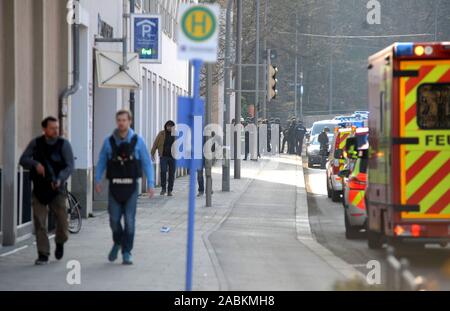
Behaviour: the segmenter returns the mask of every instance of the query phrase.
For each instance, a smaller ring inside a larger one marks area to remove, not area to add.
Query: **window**
[[[418,126],[422,129],[450,129],[450,83],[437,83],[435,84],[423,84],[418,88],[417,101],[417,118]]]

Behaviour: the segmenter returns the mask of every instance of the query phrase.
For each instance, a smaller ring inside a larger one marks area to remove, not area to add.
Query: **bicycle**
[[[66,183],[65,189],[66,197],[69,204],[68,211],[68,225],[69,223],[68,229],[70,233],[75,234],[80,232],[82,224],[81,210],[81,206],[78,200],[67,188],[67,184]]]

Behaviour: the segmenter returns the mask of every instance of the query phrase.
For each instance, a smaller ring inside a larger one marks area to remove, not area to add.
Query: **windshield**
[[[320,145],[320,143],[318,141],[318,135],[317,135],[313,137],[311,141],[311,145]]]
[[[313,126],[312,130],[311,135],[317,135],[323,132],[324,128],[327,127],[330,129],[330,133],[332,133],[333,132],[335,127],[337,126],[336,123],[315,123]]]

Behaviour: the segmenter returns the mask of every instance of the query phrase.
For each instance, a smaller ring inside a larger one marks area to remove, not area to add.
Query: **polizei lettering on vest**
[[[113,180],[112,178],[112,183],[115,184],[133,184],[134,180],[135,179],[129,178],[114,178]]]

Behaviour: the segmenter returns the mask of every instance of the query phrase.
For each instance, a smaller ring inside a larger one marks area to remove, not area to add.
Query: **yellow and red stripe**
[[[427,218],[446,219],[450,218],[450,150],[425,146],[422,141],[419,145],[411,145],[401,146],[401,152],[402,156],[401,163],[402,204],[414,205],[418,204],[421,208],[419,213],[402,213],[403,218]],[[417,123],[417,90],[423,83],[437,83],[450,82],[450,61],[408,61],[401,64],[401,70],[419,70],[419,76],[408,78],[401,78],[400,88],[401,126],[401,137],[420,137],[424,131],[429,135],[442,134],[448,134],[448,130],[421,130]]]

